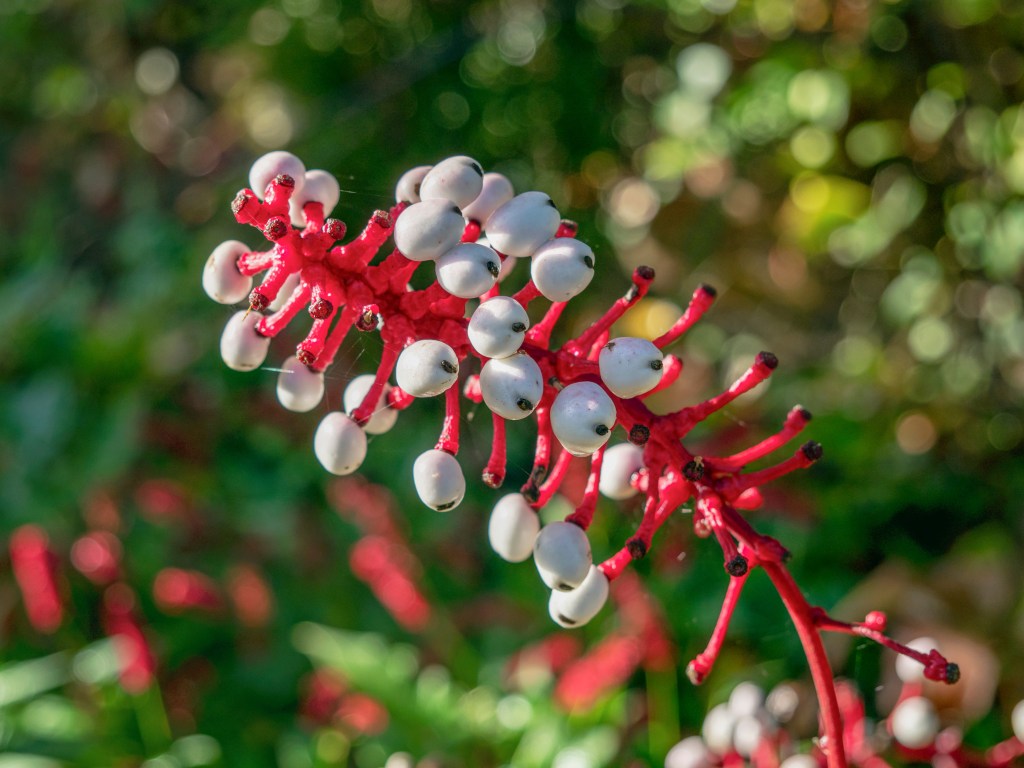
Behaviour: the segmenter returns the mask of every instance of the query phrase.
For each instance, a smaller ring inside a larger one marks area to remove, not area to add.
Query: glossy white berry
[[[519,353],[506,358],[492,358],[482,368],[479,379],[481,392],[484,402],[491,411],[508,420],[520,420],[531,414],[539,402],[543,393],[543,375],[537,363],[525,353]]]
[[[588,575],[592,562],[592,558],[590,544],[585,532],[577,525],[563,521],[557,521],[544,526],[536,538],[534,545],[534,561],[543,581],[553,590],[566,591],[577,588]]]
[[[466,487],[464,475],[456,458],[445,451],[434,449],[425,452],[418,457],[414,464],[413,473],[414,484],[417,492],[424,504],[438,511],[447,511],[456,507],[463,499]]]
[[[905,699],[899,703],[890,715],[889,722],[893,737],[901,744],[912,749],[922,748],[932,743],[939,732],[939,719],[933,703],[924,697],[916,696]]]
[[[319,202],[323,207],[323,214],[326,218],[338,204],[340,197],[340,185],[334,176],[325,170],[310,170],[305,173],[304,182],[299,190],[294,193],[289,201],[291,222],[294,226],[304,227],[307,223],[302,209],[307,202]]]
[[[431,397],[441,394],[457,381],[459,370],[458,359],[453,349],[445,343],[438,340],[427,339],[418,341],[406,347],[399,356],[395,369],[396,380],[399,387],[407,393],[415,397]]]
[[[363,428],[369,434],[382,434],[390,430],[394,425],[398,417],[398,412],[387,405],[387,395],[392,386],[385,383],[381,395],[369,420]],[[343,409],[350,414],[361,405],[375,379],[373,374],[365,374],[356,377],[347,386],[343,394]]]
[[[594,277],[594,254],[588,245],[574,238],[555,238],[538,247],[531,260],[531,278],[542,295],[552,301],[567,301],[582,292]]]
[[[820,768],[819,760],[808,754],[803,753],[791,755],[781,762],[779,768]]]
[[[540,528],[539,518],[536,512],[528,503],[521,493],[512,493],[501,498],[492,511],[488,526],[488,536],[491,547],[500,557],[509,562],[522,562],[531,556],[536,538]]]
[[[524,340],[526,331],[529,327],[529,316],[521,304],[510,296],[495,296],[481,303],[473,313],[468,324],[468,336],[470,343],[476,351],[484,357],[495,358],[507,357],[518,351]]]
[[[560,223],[560,215],[550,197],[543,192],[529,191],[516,196],[496,209],[487,220],[485,230],[488,239],[493,248],[499,252],[510,256],[521,257],[531,256],[538,248],[554,236]]]
[[[733,736],[736,724],[736,717],[730,710],[727,704],[723,703],[715,706],[706,714],[702,726],[701,734],[705,743],[710,751],[718,755],[723,755],[733,750]]]
[[[549,600],[549,613],[552,619],[561,626],[568,628],[581,626],[589,622],[601,609],[607,600],[609,592],[609,581],[599,567],[591,565],[586,577],[578,587],[570,591],[553,590]]]
[[[423,200],[411,205],[398,215],[394,229],[394,242],[399,251],[408,258],[415,261],[426,261],[436,259],[456,246],[459,242],[465,227],[465,222],[459,209],[448,200]]]
[[[482,188],[478,196],[470,203],[462,208],[463,215],[467,219],[484,225],[494,211],[514,197],[514,190],[510,181],[502,174],[490,172],[484,174]]]
[[[270,345],[270,338],[260,335],[255,328],[262,318],[259,313],[242,311],[236,313],[230,318],[223,331],[220,344],[221,356],[228,367],[238,371],[247,371],[259,367],[265,359]]]
[[[306,412],[312,410],[321,401],[325,389],[323,372],[313,371],[306,365],[300,362],[294,355],[285,360],[279,373],[277,384],[277,395],[280,402],[286,409],[295,412]]]
[[[248,247],[240,241],[232,240],[220,244],[213,250],[204,267],[202,281],[203,289],[211,299],[222,304],[233,304],[247,298],[252,288],[253,278],[242,274],[237,267],[237,260],[243,254],[249,251]]]
[[[493,287],[499,275],[501,260],[497,253],[488,247],[477,243],[460,243],[439,257],[435,263],[436,278],[441,287],[449,293],[460,298],[468,299],[478,297]]]
[[[604,390],[596,383],[585,381],[568,385],[556,397],[550,411],[552,429],[556,437],[565,449],[575,456],[586,456],[592,454],[607,442],[616,419],[616,413],[614,403]]]
[[[748,758],[754,753],[766,734],[767,729],[765,723],[758,717],[753,714],[749,714],[737,717],[733,733],[733,747],[737,753],[743,757]]]
[[[731,692],[727,703],[731,712],[738,717],[751,716],[756,716],[763,711],[766,696],[764,690],[755,683],[745,681],[738,684]]]
[[[920,662],[906,656],[898,655],[895,661],[895,670],[897,675],[902,682],[908,683],[921,682],[925,680],[923,666]],[[919,637],[907,643],[909,648],[922,653],[927,653],[938,646],[936,642],[932,637]]]
[[[251,190],[261,199],[265,196],[266,188],[280,174],[291,176],[295,184],[293,195],[300,191],[304,182],[305,172],[304,164],[297,156],[285,151],[273,151],[262,156],[255,161],[251,167],[249,175],[249,182]]]
[[[599,357],[599,366],[601,378],[610,391],[621,398],[632,398],[650,391],[661,381],[663,366],[663,354],[651,341],[641,338],[624,337],[610,340],[601,350]]]
[[[399,179],[396,185],[395,194],[396,202],[404,202],[413,203],[420,202],[421,198],[419,193],[421,184],[427,173],[431,170],[432,166],[428,165],[423,165],[411,169],[405,172]]]
[[[711,758],[701,736],[690,736],[677,743],[670,749],[665,758],[664,768],[711,768],[712,764]]]
[[[357,470],[365,458],[367,451],[367,440],[364,431],[350,418],[342,412],[335,411],[328,414],[320,423],[314,435],[314,454],[327,471],[336,475],[347,475]]]
[[[1017,739],[1024,742],[1024,699],[1016,704],[1012,712],[1011,719],[1012,730]]]
[[[630,443],[622,443],[609,447],[605,452],[601,468],[599,483],[599,491],[608,498],[615,500],[624,500],[639,493],[631,484],[631,479],[643,466],[643,449]]]
[[[419,193],[421,200],[439,199],[451,201],[461,209],[470,204],[478,197],[482,189],[484,172],[478,162],[468,156],[454,156],[441,161],[427,172],[420,185]]]

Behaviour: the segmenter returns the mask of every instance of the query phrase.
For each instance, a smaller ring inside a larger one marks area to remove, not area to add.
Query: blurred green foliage
[[[393,488],[444,633],[404,634],[348,569],[345,554],[359,534],[330,510],[309,440],[319,414],[284,414],[273,400],[274,373],[234,374],[218,360],[217,335],[229,312],[202,297],[198,276],[208,253],[222,239],[253,237],[233,224],[227,206],[254,156],[281,146],[338,175],[344,191],[337,215],[356,229],[375,207],[385,207],[402,169],[465,152],[524,187],[548,190],[596,251],[601,275],[568,322],[578,328],[617,295],[632,268],[644,262],[658,269],[655,295],[623,322],[622,332],[653,336],[701,280],[720,288],[719,304],[681,347],[688,371],[661,403],[691,402],[725,382],[760,348],[774,349],[784,363],[763,396],[745,399],[698,437],[715,449],[768,433],[795,401],[816,413],[810,436],[826,445],[826,461],[775,489],[755,522],[794,551],[793,568],[811,598],[849,618],[883,607],[902,636],[925,629],[969,636],[995,652],[1004,666],[996,703],[1009,704],[1024,695],[1024,608],[1019,567],[1024,521],[1024,301],[1024,11],[999,0],[785,0],[557,1],[273,0],[267,4],[0,0],[0,172],[7,226],[0,251],[0,503],[3,536],[28,521],[43,525],[61,557],[71,616],[53,637],[31,631],[5,564],[0,590],[0,752],[18,753],[19,765],[355,765],[376,768],[395,750],[444,765],[622,765],[654,761],[738,678],[772,681],[803,673],[799,647],[766,583],[752,578],[715,678],[697,692],[666,673],[639,675],[590,714],[562,714],[550,701],[550,680],[528,694],[506,690],[498,670],[517,649],[550,633],[544,596],[529,567],[506,566],[487,553],[483,528],[493,495],[479,485],[456,514],[438,517],[421,509],[406,481],[416,452],[433,444],[441,405],[418,402],[393,434],[374,439],[364,475]],[[135,696],[120,691],[97,616],[99,593],[66,564],[69,546],[107,507],[116,508],[129,574],[161,663],[161,692]],[[726,585],[717,554],[686,535],[684,519],[668,527],[640,572],[664,606],[681,666],[704,645]],[[153,601],[151,584],[165,566],[193,568],[223,583],[240,563],[263,573],[273,593],[273,617],[259,629],[225,616],[168,615]],[[377,737],[310,724],[296,714],[312,658],[393,707],[390,726]],[[197,524],[168,523],[146,513],[139,485],[163,477],[180,487]],[[338,407],[345,379],[374,368],[375,339],[350,340],[330,374],[326,407]],[[605,552],[636,520],[637,510],[606,505],[594,531],[595,550]],[[407,700],[360,650],[403,655],[414,694]],[[490,434],[469,411],[464,464],[469,477],[483,464]],[[529,431],[511,430],[511,487],[529,467]],[[513,695],[519,724],[498,728],[486,713]],[[608,610],[580,634],[591,643],[617,624]],[[847,671],[878,664],[856,648]]]

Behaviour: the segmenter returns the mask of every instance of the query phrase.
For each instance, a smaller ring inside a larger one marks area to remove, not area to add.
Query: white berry
[[[314,435],[314,454],[327,471],[336,475],[347,475],[357,470],[365,458],[367,451],[367,440],[364,432],[353,420],[343,413],[335,411],[328,414],[320,423]]]
[[[258,313],[241,310],[230,318],[223,331],[220,344],[221,356],[228,367],[238,371],[247,371],[259,367],[265,359],[270,345],[270,338],[261,335],[254,329],[263,317]]]
[[[390,430],[394,425],[398,417],[398,412],[387,405],[387,395],[391,387],[386,382],[369,421],[364,425],[364,430],[369,434],[382,434]],[[350,414],[361,405],[375,379],[373,374],[365,374],[356,377],[346,387],[343,394],[343,409]]]
[[[528,503],[521,493],[512,493],[501,498],[495,506],[490,517],[488,527],[488,536],[491,547],[500,557],[509,562],[521,562],[529,558],[532,553],[535,541],[540,528],[539,518],[535,510]]]
[[[534,558],[535,564],[544,582],[553,590],[566,591],[577,588],[588,575],[592,562],[590,543],[584,531],[573,523],[561,521],[550,523],[542,528],[534,543]]]
[[[932,743],[939,732],[939,719],[933,703],[924,697],[916,696],[907,698],[900,702],[890,715],[889,722],[893,737],[901,744],[912,749],[922,748]]]
[[[895,671],[900,680],[905,683],[924,682],[924,667],[919,661],[903,655],[898,655],[895,661]],[[909,648],[922,653],[928,653],[937,646],[936,640],[929,637],[919,637],[907,643]]]
[[[244,275],[237,268],[238,258],[250,249],[241,241],[231,240],[220,244],[213,251],[207,261],[203,270],[202,283],[204,290],[211,299],[222,304],[234,304],[247,298],[252,288],[252,277]]]
[[[570,591],[552,591],[549,601],[549,613],[552,619],[561,626],[567,628],[581,626],[589,622],[601,609],[607,600],[609,592],[609,581],[601,569],[592,564],[586,577],[578,587]]]
[[[781,762],[779,768],[820,768],[819,762],[811,755],[803,753],[791,755]]]
[[[733,747],[737,753],[743,757],[749,758],[754,753],[766,734],[766,727],[764,722],[752,713],[738,717],[734,727],[733,736]],[[734,710],[732,715],[736,716]]]
[[[445,343],[438,340],[427,339],[418,341],[406,347],[399,356],[395,369],[396,382],[402,390],[415,397],[432,397],[442,393],[455,383],[458,378],[459,368],[458,359],[453,349]]]
[[[494,211],[514,197],[514,190],[510,181],[502,174],[490,172],[484,174],[481,192],[472,202],[462,208],[463,215],[466,219],[485,224]]]
[[[466,156],[454,156],[446,159],[438,163],[426,174],[421,183],[419,193],[421,200],[438,199],[451,201],[461,209],[470,204],[478,197],[482,189],[484,171],[475,160]]]
[[[323,396],[325,388],[323,372],[313,371],[306,365],[300,362],[297,357],[291,356],[282,364],[277,383],[277,395],[280,402],[286,409],[295,412],[308,412],[318,405]]]
[[[293,195],[299,192],[304,182],[305,168],[301,160],[293,154],[285,151],[273,151],[262,156],[255,161],[251,167],[249,175],[249,182],[251,190],[262,200],[265,195],[268,185],[279,175],[283,174],[292,177],[295,185]]]
[[[616,419],[616,413],[614,403],[604,390],[596,383],[584,381],[568,385],[557,395],[551,408],[551,425],[556,437],[565,449],[575,456],[586,456],[592,454],[607,442]]]
[[[712,762],[706,746],[700,736],[690,736],[675,744],[666,755],[663,768],[711,768]]]
[[[599,357],[599,366],[601,378],[611,392],[622,398],[632,398],[650,391],[661,381],[663,366],[663,353],[650,341],[642,338],[622,337],[608,342],[601,350]]]
[[[460,298],[470,299],[482,295],[494,285],[500,272],[501,260],[497,253],[488,247],[477,243],[460,243],[437,259],[435,263],[436,278],[441,287],[449,293]]]
[[[479,379],[481,392],[484,402],[491,411],[508,420],[520,420],[531,414],[539,402],[543,393],[543,375],[537,363],[524,352],[505,358],[492,358],[482,368]]]
[[[429,507],[438,511],[447,511],[456,507],[463,499],[466,487],[464,475],[456,458],[445,451],[434,449],[425,452],[418,457],[414,464],[413,473],[414,485],[421,500]]]
[[[621,443],[610,447],[606,450],[603,459],[599,481],[599,491],[608,498],[615,500],[624,500],[637,494],[638,490],[631,485],[632,478],[643,466],[643,449],[630,443]]]
[[[394,229],[394,242],[399,251],[408,258],[415,261],[427,261],[436,259],[456,246],[459,242],[465,227],[465,222],[459,209],[450,201],[434,199],[422,201],[411,205],[398,215]]]
[[[295,227],[303,227],[307,224],[303,210],[306,203],[317,202],[323,206],[323,216],[328,216],[337,205],[340,198],[340,185],[333,175],[323,170],[310,170],[305,173],[304,181],[300,189],[293,194],[289,202],[291,222]]]
[[[433,166],[423,165],[411,169],[407,171],[400,177],[395,190],[395,198],[398,203],[404,202],[413,203],[420,202],[421,198],[419,193],[421,184],[423,179]]]
[[[594,277],[594,254],[588,245],[574,238],[556,238],[539,247],[531,260],[531,278],[542,295],[552,301],[567,301],[582,292]]]
[[[495,296],[480,304],[471,316],[468,326],[468,336],[470,343],[476,351],[484,357],[495,358],[507,357],[518,351],[524,340],[526,331],[529,327],[529,316],[521,304],[510,296]]]
[[[499,252],[510,256],[521,257],[531,256],[538,248],[554,236],[560,224],[560,215],[550,197],[543,192],[531,191],[518,195],[502,205],[493,212],[486,223],[486,235],[492,246]]]
[[[736,718],[725,703],[716,706],[709,710],[703,721],[701,734],[709,750],[719,755],[723,755],[731,751],[733,746],[733,738],[736,722]]]
[[[1011,719],[1012,729],[1016,738],[1024,743],[1024,699],[1016,704],[1012,712]]]
[[[741,682],[734,688],[729,697],[728,704],[730,711],[738,717],[755,716],[761,712],[765,703],[765,692],[760,686],[751,682]]]

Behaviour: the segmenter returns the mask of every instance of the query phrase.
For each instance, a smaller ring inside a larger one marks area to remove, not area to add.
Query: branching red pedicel
[[[688,667],[691,679],[698,683],[710,672],[750,568],[761,567],[776,587],[798,631],[822,705],[823,742],[832,768],[845,765],[839,707],[820,633],[838,631],[863,635],[922,663],[928,677],[954,683],[959,671],[936,652],[924,654],[887,639],[877,614],[862,623],[844,624],[808,604],[784,565],[789,553],[777,540],[757,533],[740,512],[761,506],[761,485],[819,460],[822,447],[810,441],[774,465],[748,473],[744,467],[780,450],[805,427],[811,414],[797,406],[777,434],[731,456],[702,456],[690,452],[683,442],[695,426],[769,378],[779,361],[763,351],[728,389],[704,402],[656,415],[643,398],[671,384],[682,372],[681,360],[662,351],[682,337],[713,304],[715,290],[698,285],[680,319],[657,339],[610,338],[611,325],[648,293],[655,271],[643,266],[634,271],[631,288],[585,331],[555,349],[551,333],[568,303],[594,278],[595,256],[545,193],[530,191],[517,195],[503,175],[484,172],[476,161],[462,155],[408,171],[398,182],[394,208],[375,212],[357,238],[339,246],[346,225],[327,216],[340,197],[337,181],[324,171],[306,171],[299,158],[282,151],[259,158],[231,207],[238,221],[257,227],[271,244],[269,251],[252,251],[236,240],[217,246],[207,263],[202,281],[209,296],[227,305],[249,300],[229,321],[221,340],[222,357],[235,370],[251,370],[263,364],[271,340],[305,307],[313,324],[278,378],[278,398],[287,409],[304,412],[316,408],[324,393],[323,375],[349,331],[379,332],[385,346],[375,374],[353,380],[344,392],[344,411],[331,412],[320,422],[313,450],[327,471],[343,476],[356,470],[366,456],[366,434],[385,433],[414,398],[445,395],[446,413],[437,445],[416,459],[413,482],[422,501],[445,512],[461,503],[466,484],[459,462],[460,371],[474,357],[480,372],[465,375],[462,396],[486,404],[493,414],[493,447],[482,477],[493,488],[505,480],[505,423],[536,415],[537,441],[533,470],[522,490],[499,500],[489,522],[490,545],[505,559],[516,563],[532,556],[551,593],[549,608],[553,620],[566,627],[588,622],[606,602],[609,584],[647,553],[659,528],[685,503],[693,502],[695,531],[719,543],[730,582],[720,620],[708,648]],[[612,498],[644,495],[642,522],[619,550],[595,566],[586,532],[593,519],[599,492]],[[540,527],[537,511],[553,498],[574,459],[589,459],[589,479],[582,503],[567,519]],[[531,279],[515,293],[503,296],[500,279],[518,258],[529,258]],[[422,262],[432,262],[437,280],[424,290],[409,289],[409,279]],[[542,319],[531,328],[527,307],[542,298],[551,302]],[[628,442],[607,446],[615,428],[621,428]],[[378,256],[390,236],[396,248]],[[252,275],[264,272],[261,284],[252,289]]]

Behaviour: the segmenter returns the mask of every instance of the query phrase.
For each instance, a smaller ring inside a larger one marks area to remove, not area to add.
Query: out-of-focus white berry
[[[558,393],[551,408],[551,423],[554,434],[565,449],[575,456],[586,456],[592,454],[607,442],[616,419],[615,403],[597,383],[583,381],[570,384]]]
[[[414,203],[400,213],[395,223],[394,232],[395,245],[402,254],[413,261],[427,261],[436,259],[456,246],[459,242],[465,227],[465,222],[459,209],[450,201],[434,199]]]
[[[323,213],[326,218],[338,204],[340,197],[340,186],[336,178],[328,172],[323,170],[310,170],[305,173],[304,182],[299,190],[293,194],[289,201],[291,222],[295,227],[304,227],[306,222],[303,210],[304,205],[309,202],[319,202],[323,207]]]
[[[589,622],[601,609],[607,600],[609,592],[609,581],[601,569],[592,564],[586,577],[578,587],[570,591],[553,590],[549,600],[549,613],[552,619],[561,626],[568,628],[581,626]]]
[[[240,241],[232,240],[219,244],[210,255],[203,270],[202,283],[204,290],[211,299],[222,304],[234,304],[246,298],[252,289],[253,277],[244,275],[237,268],[237,259],[250,249]]]
[[[335,411],[328,414],[320,423],[314,435],[314,454],[327,471],[336,475],[347,475],[357,470],[365,458],[367,450],[367,441],[364,431],[350,418],[342,412]]]
[[[254,329],[263,316],[256,312],[247,312],[243,310],[236,313],[230,318],[223,331],[220,344],[221,356],[228,367],[238,371],[247,371],[259,367],[265,359],[270,345],[270,338],[262,336]]]
[[[550,197],[543,192],[529,191],[516,196],[496,209],[487,220],[485,229],[487,237],[492,247],[499,252],[510,256],[523,257],[531,256],[538,248],[554,236],[560,223],[560,215]]]
[[[387,405],[387,395],[391,387],[386,382],[372,415],[364,427],[365,431],[370,434],[382,434],[390,430],[394,425],[398,417],[398,412]],[[365,374],[356,377],[347,386],[343,394],[343,406],[345,411],[350,414],[361,405],[376,377],[371,374]]]
[[[788,683],[781,683],[774,687],[767,697],[764,704],[765,710],[776,722],[782,723],[789,722],[795,714],[800,702],[800,697],[796,688]]]
[[[588,575],[592,562],[590,543],[584,531],[573,523],[558,521],[544,526],[536,538],[534,545],[534,558],[535,564],[544,582],[553,590],[566,591],[577,588]]]
[[[420,202],[421,198],[419,193],[421,184],[427,173],[431,170],[432,166],[428,165],[423,165],[411,169],[407,171],[400,177],[395,190],[395,198],[398,203],[404,202],[413,203]]]
[[[427,339],[418,341],[406,347],[399,356],[395,369],[396,380],[399,387],[407,393],[415,397],[431,397],[441,394],[456,382],[459,372],[458,359],[453,349],[445,343],[438,340]]]
[[[664,768],[711,768],[712,764],[707,748],[700,736],[690,736],[677,743],[670,749],[665,758]]]
[[[421,454],[414,463],[413,474],[415,489],[424,504],[438,511],[447,511],[457,507],[464,497],[466,486],[464,475],[456,458],[443,450],[432,449]]]
[[[439,257],[435,263],[436,278],[441,287],[449,293],[460,298],[468,299],[478,297],[493,287],[499,274],[501,261],[497,253],[488,247],[477,243],[461,243]]]
[[[744,757],[750,757],[756,750],[766,732],[766,727],[764,722],[752,713],[737,717],[733,733],[733,746],[736,752]]]
[[[918,696],[908,698],[899,703],[890,715],[889,722],[893,737],[901,744],[912,749],[922,748],[932,743],[939,732],[939,719],[934,706],[930,700]]]
[[[529,316],[521,304],[510,296],[495,296],[481,303],[473,313],[468,324],[468,338],[474,349],[483,356],[491,358],[500,358],[507,357],[518,351],[523,342],[526,331],[529,327]]]
[[[900,680],[906,683],[920,682],[925,680],[923,665],[918,661],[902,655],[898,655],[895,661],[895,671]],[[920,637],[910,641],[907,646],[915,651],[926,653],[938,647],[936,641],[929,637]]]
[[[552,301],[567,301],[582,292],[594,277],[594,254],[589,246],[574,238],[556,238],[545,243],[538,248],[531,259],[531,276],[534,283],[543,296]]]
[[[514,190],[512,184],[506,177],[498,173],[490,172],[484,174],[482,188],[479,194],[471,203],[462,207],[464,218],[484,224],[496,209],[514,197]]]
[[[728,700],[728,705],[731,712],[738,717],[755,716],[761,712],[765,701],[765,691],[755,683],[745,681],[738,684],[731,693]]]
[[[281,309],[290,297],[300,282],[300,274],[297,272],[292,272],[286,279],[282,285],[277,295],[268,308],[271,312],[275,312]]]
[[[495,506],[489,519],[488,536],[492,549],[507,562],[521,562],[529,558],[533,551],[534,544],[540,528],[539,518],[535,510],[531,508],[523,495],[519,493],[512,493],[501,498]]]
[[[733,746],[733,736],[736,724],[736,717],[730,710],[727,704],[723,703],[715,706],[705,716],[702,726],[702,737],[709,750],[718,755],[723,755],[732,750]]]
[[[461,209],[471,204],[481,193],[484,173],[478,162],[468,156],[454,156],[441,161],[428,171],[421,182],[419,193],[421,200],[439,199],[451,201]]]
[[[811,755],[802,753],[791,755],[781,762],[779,768],[821,768],[818,760]]]
[[[1024,699],[1016,704],[1012,712],[1011,719],[1012,729],[1016,738],[1024,743]]]
[[[325,389],[323,372],[312,371],[307,365],[300,362],[294,355],[285,360],[279,373],[277,384],[277,396],[282,405],[287,409],[294,412],[306,412],[312,410],[321,401]]]
[[[479,379],[481,393],[485,404],[491,411],[508,420],[520,420],[531,414],[539,402],[543,393],[543,375],[537,363],[524,352],[505,358],[492,358],[482,368]]]
[[[662,378],[663,354],[651,341],[641,338],[623,337],[609,341],[601,350],[599,357],[599,367],[601,379],[615,395],[624,398],[631,398],[645,393],[656,387]]]
[[[632,476],[643,467],[643,449],[630,443],[622,443],[610,447],[605,451],[599,481],[599,491],[608,498],[615,500],[622,500],[632,497],[638,492],[631,484]]]
[[[251,190],[262,200],[268,185],[279,175],[284,174],[292,177],[295,184],[293,195],[300,191],[305,180],[305,167],[301,160],[291,153],[284,151],[273,151],[258,158],[251,167],[249,175],[249,182]]]

